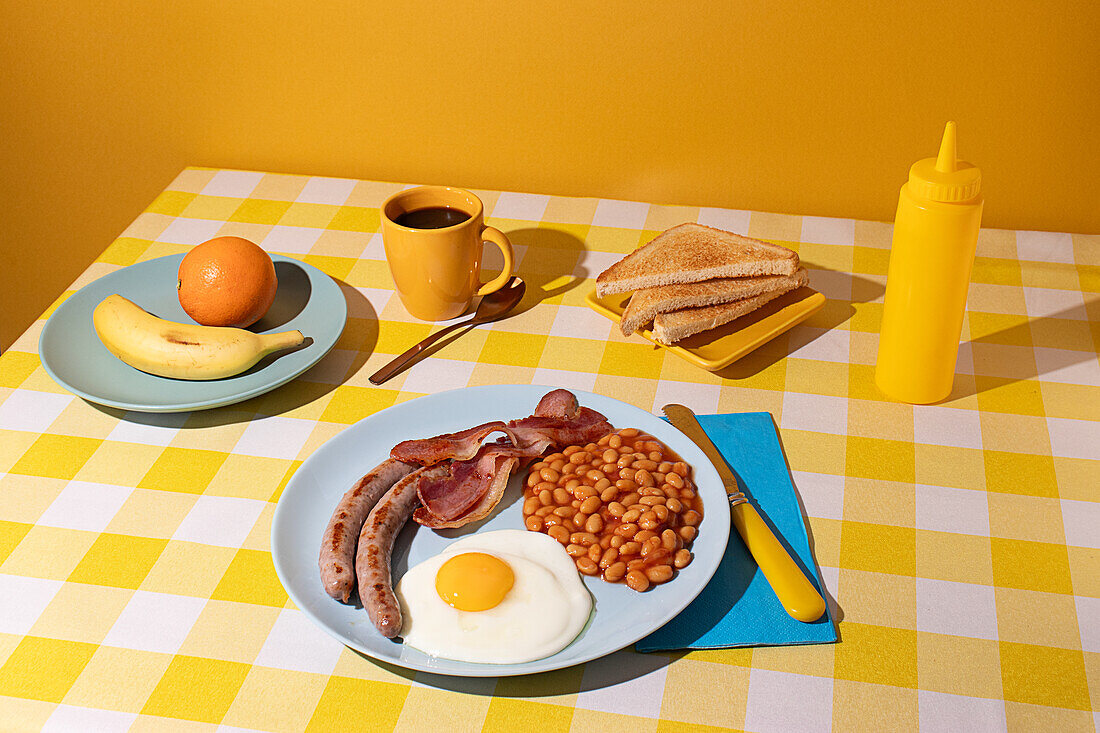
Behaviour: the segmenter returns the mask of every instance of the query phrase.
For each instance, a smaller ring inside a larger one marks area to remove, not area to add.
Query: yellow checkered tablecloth
[[[181,174],[62,296],[119,267],[176,252],[219,234],[240,235],[318,267],[339,281],[350,305],[347,328],[333,351],[306,375],[269,394],[233,406],[185,414],[149,415],[99,408],[65,392],[40,367],[36,342],[49,311],[0,358],[0,730],[359,730],[538,731],[867,730],[1094,730],[1100,717],[1100,398],[1100,236],[985,230],[980,235],[954,393],[941,405],[915,407],[883,400],[872,381],[891,232],[890,224],[479,190],[491,224],[509,233],[532,307],[516,317],[469,332],[379,389],[366,377],[435,327],[408,317],[393,293],[380,239],[378,205],[399,184],[190,168]],[[629,649],[579,667],[520,678],[468,679],[433,676],[375,663],[333,642],[294,608],[274,574],[268,543],[272,512],[288,477],[318,446],[356,420],[404,400],[447,389],[492,383],[549,384],[595,391],[653,411],[674,400],[703,413],[765,411],[774,415],[808,520],[813,547],[839,622],[840,644],[642,655]],[[716,375],[701,370],[637,337],[626,338],[582,302],[598,272],[661,230],[694,220],[796,248],[828,303],[820,313]]]

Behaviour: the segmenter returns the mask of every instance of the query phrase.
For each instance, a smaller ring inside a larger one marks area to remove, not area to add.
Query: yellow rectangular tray
[[[720,370],[782,333],[810,317],[824,306],[826,299],[822,294],[808,287],[802,287],[778,297],[756,310],[718,328],[697,334],[670,346],[658,344],[650,330],[641,330],[640,335],[691,363],[710,371]],[[608,295],[598,299],[594,290],[585,298],[588,306],[617,323],[620,319],[632,293]]]

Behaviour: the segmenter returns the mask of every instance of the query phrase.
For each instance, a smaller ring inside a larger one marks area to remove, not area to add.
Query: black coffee
[[[453,226],[467,221],[470,217],[466,212],[446,207],[430,207],[403,213],[395,219],[396,223],[402,226],[419,229],[435,229]]]

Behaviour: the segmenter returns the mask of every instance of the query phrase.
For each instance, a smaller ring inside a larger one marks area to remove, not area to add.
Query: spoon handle
[[[394,376],[412,362],[430,346],[446,335],[461,327],[477,325],[477,319],[471,319],[452,324],[427,337],[396,357],[370,377],[369,381],[375,385],[380,385]]]

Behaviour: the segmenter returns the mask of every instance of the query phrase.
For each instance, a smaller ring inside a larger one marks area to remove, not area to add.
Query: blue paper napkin
[[[698,649],[761,645],[786,645],[836,642],[837,633],[829,611],[817,622],[801,623],[786,613],[733,526],[723,559],[712,580],[686,609],[664,626],[635,644],[637,650],[643,652],[677,649]],[[699,415],[699,422],[730,465],[749,499],[763,515],[820,592],[823,586],[811,553],[804,522],[774,424],[769,413],[743,413],[720,415]],[[730,511],[725,504],[718,507],[705,507],[705,511]]]

